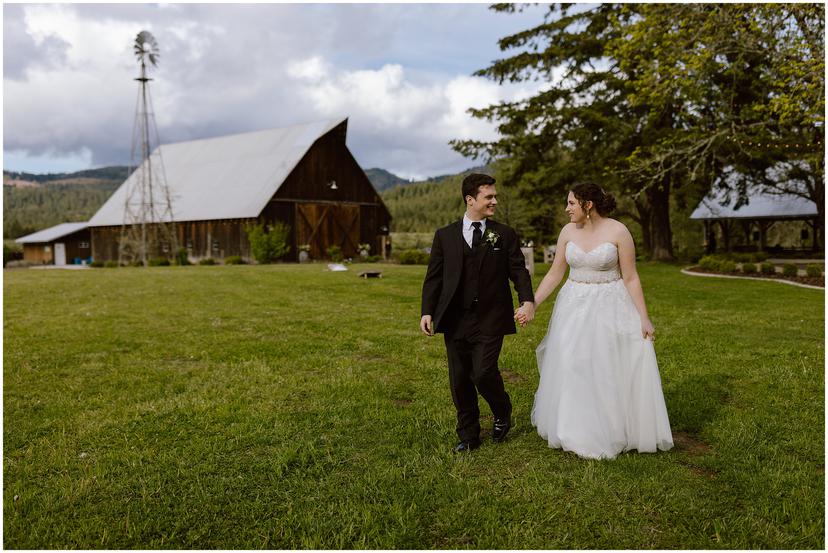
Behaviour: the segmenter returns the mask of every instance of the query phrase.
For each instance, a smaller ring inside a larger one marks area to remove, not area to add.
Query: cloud
[[[455,172],[475,164],[452,151],[447,141],[457,138],[494,139],[493,125],[471,118],[465,110],[530,93],[538,87],[518,85],[503,86],[469,75],[498,56],[495,39],[530,25],[527,19],[491,14],[481,5],[315,4],[244,5],[184,4],[162,5],[65,4],[4,6],[4,152],[16,152],[14,160],[48,155],[89,159],[96,165],[129,163],[138,69],[131,47],[136,33],[145,28],[154,34],[161,48],[160,66],[152,70],[151,94],[159,135],[165,143],[275,127],[332,117],[350,116],[348,145],[363,167],[382,167],[410,178]]]
[[[298,107],[304,112],[332,118],[344,114],[351,116],[350,138],[357,158],[366,166],[381,166],[403,176],[416,178],[453,171],[472,164],[449,148],[448,142],[453,139],[495,140],[497,135],[493,124],[470,117],[467,109],[484,107],[500,101],[526,97],[531,86],[501,86],[479,77],[459,76],[441,82],[418,82],[410,77],[400,64],[387,64],[375,70],[335,71],[331,63],[315,56],[290,64],[287,75],[295,81]]]

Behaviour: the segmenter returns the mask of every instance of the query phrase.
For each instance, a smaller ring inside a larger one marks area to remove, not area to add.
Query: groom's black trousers
[[[461,441],[479,441],[480,428],[477,392],[486,400],[495,418],[508,418],[511,414],[512,407],[497,364],[503,341],[503,336],[485,336],[480,334],[475,313],[467,310],[452,332],[444,333],[444,338],[447,352],[451,393],[457,412],[457,434]]]

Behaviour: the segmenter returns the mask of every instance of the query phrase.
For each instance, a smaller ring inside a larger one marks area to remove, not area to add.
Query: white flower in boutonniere
[[[492,246],[493,246],[499,241],[500,235],[494,231],[490,230],[487,230],[483,240]]]

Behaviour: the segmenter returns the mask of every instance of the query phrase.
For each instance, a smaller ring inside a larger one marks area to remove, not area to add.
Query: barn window
[[[191,251],[193,248],[193,244],[192,239],[187,239],[186,242],[186,248]]]
[[[162,245],[162,250],[164,253],[168,253],[170,248],[169,249],[169,244],[165,242],[163,242]]]
[[[220,245],[218,240],[214,240],[212,246],[212,251],[215,252],[219,252],[220,250]]]
[[[51,252],[51,247],[47,245],[45,246],[44,247],[44,252],[47,253]]]
[[[89,247],[90,247],[88,242],[80,242],[79,244],[79,248],[82,249],[89,249]]]

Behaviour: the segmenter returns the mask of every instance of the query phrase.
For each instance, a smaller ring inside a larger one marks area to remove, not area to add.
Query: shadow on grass
[[[683,433],[697,439],[704,429],[708,425],[717,418],[722,408],[729,402],[731,395],[731,375],[724,373],[711,374],[690,376],[674,383],[664,391],[672,429],[674,433]]]

